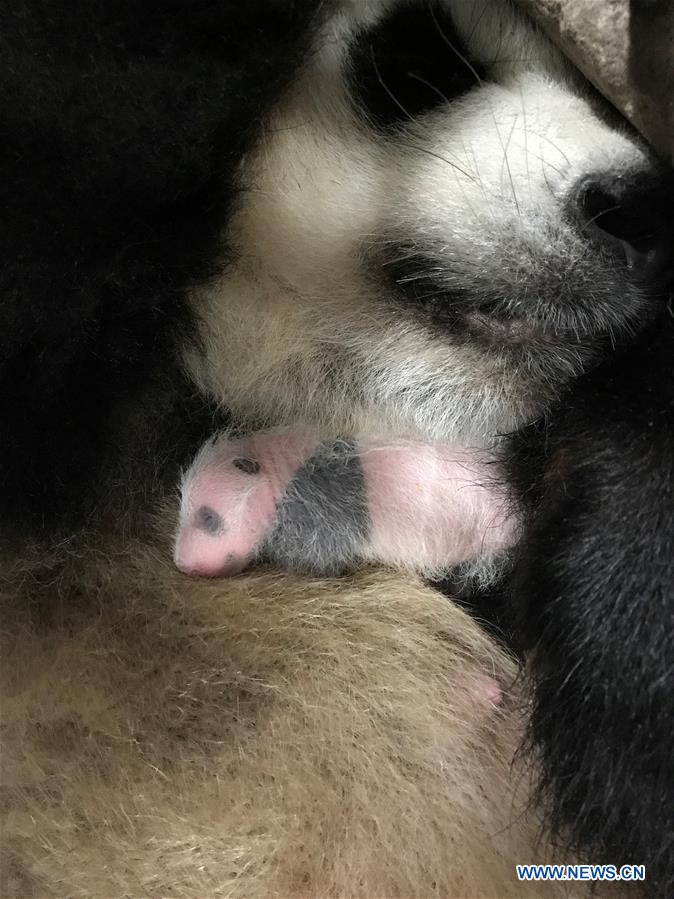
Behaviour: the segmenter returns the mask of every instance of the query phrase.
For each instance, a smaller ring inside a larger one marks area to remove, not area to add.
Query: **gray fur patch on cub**
[[[290,483],[279,506],[275,523],[259,552],[260,558],[283,558],[285,567],[299,571],[319,571],[328,577],[341,573],[360,558],[369,532],[369,520],[365,482],[355,443],[348,441],[336,441],[324,444],[302,465]]]

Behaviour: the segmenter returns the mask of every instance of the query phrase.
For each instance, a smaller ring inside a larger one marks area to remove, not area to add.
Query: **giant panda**
[[[511,651],[432,586],[394,572],[368,570],[344,579],[311,579],[264,569],[230,582],[189,581],[170,566],[179,472],[202,441],[219,426],[313,425],[332,433],[373,430],[437,439],[456,437],[480,448],[544,415],[585,372],[657,317],[668,256],[661,225],[667,216],[667,177],[646,148],[509,0],[429,3],[388,0],[276,3],[70,4],[28,1],[3,10],[3,122],[2,417],[3,815],[3,895],[297,895],[567,895],[567,885],[517,883],[515,863],[576,858],[548,838],[548,797],[535,791],[539,757],[519,753],[531,696]],[[481,688],[486,675],[497,680],[503,696],[496,706]]]

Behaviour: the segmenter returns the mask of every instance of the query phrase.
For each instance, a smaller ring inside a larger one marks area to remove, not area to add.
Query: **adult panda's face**
[[[201,338],[186,354],[195,380],[243,419],[287,423],[310,421],[328,428],[406,431],[435,438],[485,441],[534,417],[606,347],[642,326],[665,297],[671,250],[671,203],[665,178],[636,136],[614,118],[539,32],[506,0],[447,0],[443,3],[343,0],[340,11],[325,22],[313,52],[266,126],[256,149],[242,164],[240,204],[225,236],[237,259],[220,279],[193,295]]]

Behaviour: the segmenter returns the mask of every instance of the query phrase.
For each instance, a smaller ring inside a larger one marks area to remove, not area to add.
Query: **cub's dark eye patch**
[[[484,72],[469,59],[447,11],[434,4],[412,4],[399,7],[374,27],[361,32],[352,42],[349,75],[354,102],[381,128],[388,128],[446,102],[451,101],[477,85],[477,77],[482,79]]]
[[[240,471],[247,474],[252,475],[258,474],[260,471],[260,465],[256,460],[245,458],[238,458],[233,460],[233,465]]]
[[[224,531],[224,521],[220,515],[209,506],[202,506],[196,512],[194,518],[194,523],[195,527],[203,532],[212,536],[218,535]]]

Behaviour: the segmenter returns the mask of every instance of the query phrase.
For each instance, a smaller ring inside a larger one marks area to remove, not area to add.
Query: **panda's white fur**
[[[314,52],[265,126],[262,139],[240,168],[240,201],[225,238],[239,256],[227,273],[193,295],[201,333],[185,356],[196,382],[247,422],[315,423],[327,429],[392,431],[481,443],[532,418],[592,359],[599,334],[612,339],[643,315],[644,295],[628,283],[612,258],[602,255],[564,215],[564,204],[582,177],[598,172],[627,173],[648,167],[647,154],[632,135],[608,122],[598,103],[541,33],[507,0],[444,0],[473,64],[480,64],[487,76],[463,97],[446,102],[382,135],[356,106],[347,77],[351,39],[396,6],[395,2],[345,2],[320,32]],[[413,270],[401,283],[414,281],[414,259],[422,277],[431,266],[434,281],[445,294],[428,316],[400,302],[381,272],[404,257]],[[458,292],[466,299],[460,336],[432,318]],[[497,312],[496,318],[480,310],[484,302]],[[447,58],[458,50],[447,39]]]

